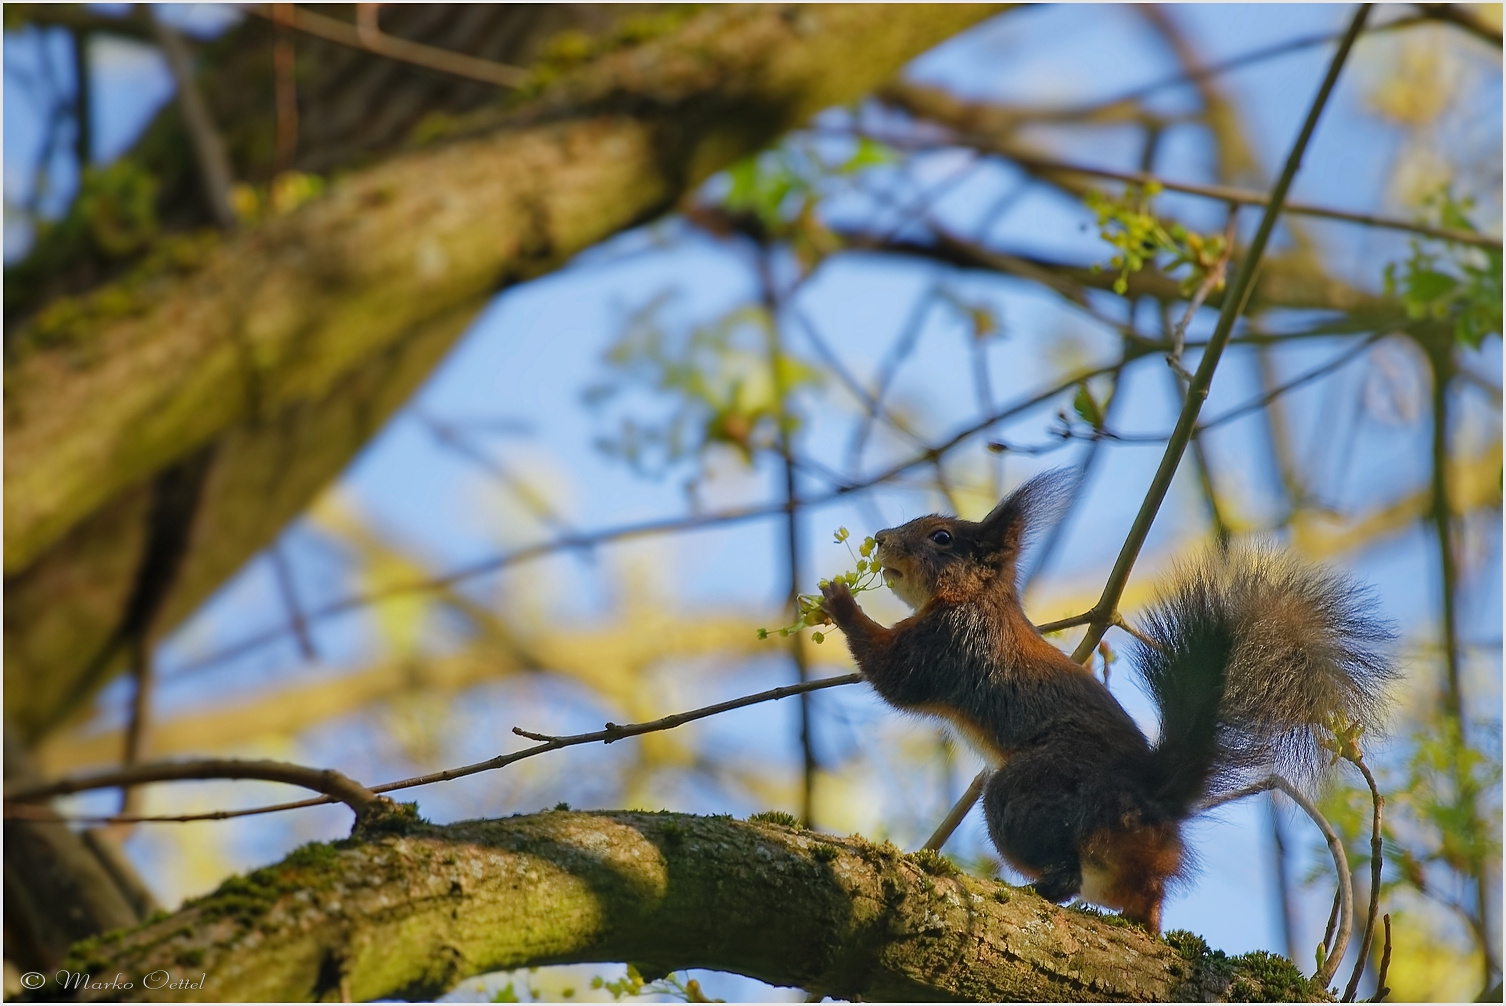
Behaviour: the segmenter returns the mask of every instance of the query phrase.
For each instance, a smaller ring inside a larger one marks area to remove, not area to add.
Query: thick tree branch
[[[113,625],[131,565],[141,483],[207,443],[220,442],[203,518],[216,547],[169,600],[170,617],[181,617],[260,547],[337,471],[395,403],[391,397],[344,408],[342,395],[390,357],[404,356],[400,388],[408,388],[498,287],[548,272],[582,249],[667,210],[708,174],[769,142],[819,109],[858,97],[926,48],[997,10],[998,6],[763,6],[709,8],[665,34],[587,65],[502,122],[346,175],[309,206],[223,239],[175,247],[171,265],[44,308],[14,331],[6,375],[6,563],[8,599],[19,592],[40,614],[28,620],[7,618],[7,708],[23,730],[56,722],[89,694],[79,678]],[[254,472],[295,473],[256,514],[232,505],[257,496],[227,490]],[[302,442],[298,415],[323,408],[345,422],[328,450]],[[49,608],[44,580],[90,582],[93,595],[75,607]]]
[[[731,971],[820,994],[864,1000],[1141,1001],[1227,997],[1231,992],[1282,999],[1313,997],[1293,969],[1283,988],[1257,979],[1246,965],[1179,951],[1118,920],[1052,906],[1029,892],[959,874],[938,856],[907,857],[893,847],[760,823],[672,814],[558,812],[411,830],[368,842],[305,846],[277,865],[232,881],[172,916],[123,936],[77,948],[71,969],[98,975],[121,973],[137,983],[125,996],[147,998],[139,979],[157,970],[206,976],[203,989],[151,991],[151,999],[305,1001],[326,993],[330,972],[343,975],[353,999],[432,997],[474,973],[551,963],[633,961],[662,972],[692,966]]]

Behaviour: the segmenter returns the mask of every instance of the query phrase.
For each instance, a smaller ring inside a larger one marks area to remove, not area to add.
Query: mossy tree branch
[[[1188,934],[1168,944],[1114,918],[1051,906],[1029,891],[965,876],[935,854],[906,856],[893,847],[765,823],[672,814],[553,812],[507,819],[424,827],[367,841],[304,846],[279,864],[233,880],[178,913],[112,939],[78,945],[68,968],[98,976],[121,974],[136,984],[125,996],[146,998],[140,976],[159,971],[205,977],[203,988],[154,991],[151,999],[315,1000],[337,984],[357,1000],[433,995],[478,972],[554,963],[632,961],[653,972],[705,966],[834,996],[875,1000],[1155,1001],[1236,997],[1312,998],[1313,991],[1290,964],[1265,954],[1229,961]]]
[[[910,58],[1000,8],[987,4],[866,6],[732,5],[681,18],[659,36],[604,55],[573,72],[536,78],[537,98],[422,148],[349,173],[307,206],[225,238],[174,237],[152,265],[86,294],[57,299],[11,330],[6,369],[6,588],[19,616],[6,619],[6,712],[32,741],[60,722],[114,669],[98,656],[116,629],[141,551],[144,488],[156,474],[200,450],[214,452],[188,560],[163,607],[163,629],[185,615],[279,530],[352,456],[498,288],[551,271],[588,246],[665,212],[709,174],[772,141],[819,109],[858,97],[893,74]]]

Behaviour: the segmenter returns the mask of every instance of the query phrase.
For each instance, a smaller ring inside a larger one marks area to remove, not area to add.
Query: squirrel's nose
[[[889,531],[878,531],[874,536],[874,540],[876,544],[881,546],[884,544],[885,538]]]

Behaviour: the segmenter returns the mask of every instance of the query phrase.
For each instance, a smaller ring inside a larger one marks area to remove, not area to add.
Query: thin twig
[[[1027,169],[1043,173],[1067,173],[1107,179],[1137,185],[1155,184],[1164,190],[1234,204],[1267,207],[1269,197],[1257,191],[1228,186],[1175,181],[1146,172],[1105,168],[1027,152],[984,134],[955,131],[949,144],[930,142],[907,143],[904,139],[877,136],[872,137],[889,146],[912,151],[938,149],[959,145],[986,149]],[[1499,250],[1503,247],[1501,238],[1463,229],[1438,226],[1386,216],[1298,202],[1283,205],[1283,211],[1294,215],[1336,220],[1370,227],[1408,232],[1466,245]]]
[[[1377,990],[1369,1002],[1376,1003],[1383,1002],[1390,993],[1390,988],[1386,985],[1392,952],[1392,930],[1390,913],[1386,913],[1383,917],[1384,935],[1384,944],[1382,956],[1378,971],[1377,984]]]
[[[514,728],[515,734],[541,742],[535,746],[476,763],[370,787],[369,793],[376,795],[443,782],[505,767],[522,760],[566,747],[596,743],[609,744],[625,738],[674,728],[689,722],[760,703],[861,681],[862,674],[852,673],[780,687],[645,722],[621,725],[608,722],[603,730],[578,735],[552,736]],[[326,797],[238,810],[171,816],[118,815],[107,817],[67,817],[55,814],[46,817],[9,804],[14,800],[33,800],[99,786],[88,785],[71,789],[77,781],[64,781],[17,791],[17,796],[6,796],[5,816],[34,818],[82,823],[174,823],[205,820],[221,820],[333,803],[340,798]],[[223,773],[207,775],[179,775],[162,778],[272,778],[268,776],[233,776]],[[168,763],[179,766],[279,764],[283,763],[219,762]],[[289,766],[307,773],[321,771],[297,766]],[[277,779],[303,785],[301,781]],[[103,785],[120,785],[119,781]]]
[[[914,468],[932,463],[935,457],[947,453],[992,426],[1047,403],[1085,380],[1123,368],[1124,360],[1077,373],[1051,388],[1011,404],[963,429],[941,443],[864,479],[848,482],[827,493],[806,498],[727,511],[647,521],[594,532],[578,532],[482,559],[436,577],[412,581],[341,599],[306,613],[309,623],[360,610],[380,602],[417,593],[441,590],[529,561],[563,551],[587,549],[636,537],[700,529],[761,519],[785,513],[793,506],[806,508],[822,506],[892,480]],[[244,655],[281,639],[290,629],[285,624],[247,638],[185,665],[178,672],[178,676],[207,668]]]
[[[1186,402],[1160,465],[1095,609],[1102,621],[1091,623],[1072,658],[1082,664],[1100,641],[1127,582],[1131,570],[1169,488],[1194,429],[1222,353],[1254,287],[1254,279],[1267,244],[1316,125],[1369,10],[1369,4],[1361,5],[1336,53],[1266,205],[1262,218],[1239,270],[1226,293],[1218,322],[1200,361],[1198,370],[1189,384]]]
[[[778,453],[782,461],[786,505],[785,522],[788,577],[787,608],[793,614],[797,611],[802,575],[802,551],[800,542],[797,472],[791,434],[792,418],[789,413],[789,389],[784,381],[781,298],[776,281],[771,271],[767,246],[759,244],[756,251],[756,266],[767,323],[768,364],[775,394]],[[807,828],[813,825],[815,781],[819,768],[815,752],[813,729],[814,709],[807,691],[799,696],[799,742],[802,758],[800,823]],[[790,650],[798,681],[804,685],[809,679],[809,666],[801,634],[796,632],[790,640]],[[806,321],[807,333],[818,347],[824,345],[813,325]],[[835,354],[828,354],[828,362],[836,364]]]
[[[1333,942],[1337,929],[1341,904],[1341,892],[1336,889],[1322,943],[1322,948],[1325,954],[1331,954]]]
[[[1172,349],[1167,359],[1178,376],[1185,381],[1190,381],[1192,376],[1185,368],[1181,361],[1187,328],[1210,294],[1223,286],[1237,234],[1238,205],[1230,205],[1222,252],[1214,266],[1210,268],[1189,302],[1182,318],[1169,333]]]
[[[275,134],[274,153],[274,173],[280,173],[293,168],[296,155],[299,122],[298,118],[296,74],[296,52],[289,28],[293,17],[293,4],[276,3],[271,5],[274,25],[273,56]]]
[[[175,83],[180,110],[197,160],[201,181],[212,217],[221,229],[228,230],[235,226],[237,218],[230,202],[231,169],[224,145],[196,80],[191,58],[186,45],[177,31],[154,13],[151,22]]]
[[[528,70],[388,35],[378,30],[366,29],[289,4],[291,9],[287,24],[297,31],[398,62],[406,63],[443,74],[508,88],[520,87],[532,77]],[[242,8],[260,17],[277,20],[272,4],[256,4]]]
[[[876,408],[881,407],[890,385],[900,365],[914,349],[924,329],[924,322],[939,293],[939,286],[931,285],[915,302],[894,346],[879,365],[875,378],[875,389],[870,398]],[[877,416],[874,411],[866,411],[855,432],[848,450],[848,466],[855,471],[861,463],[863,451]]]
[[[1283,947],[1289,960],[1296,960],[1294,915],[1288,874],[1285,837],[1276,793],[1272,790],[1268,803],[1271,820],[1275,872],[1281,913],[1280,918],[1282,929]]]
[[[1372,822],[1370,896],[1366,923],[1357,959],[1342,1001],[1354,1002],[1359,983],[1371,951],[1374,929],[1377,918],[1381,881],[1383,845],[1382,834],[1384,799],[1380,793],[1372,772],[1364,762],[1362,756],[1356,751],[1354,757],[1346,759],[1356,766],[1363,775],[1371,792],[1373,808]]]
[[[1197,426],[1194,433],[1194,439],[1210,430],[1218,428],[1244,416],[1261,410],[1288,393],[1342,368],[1383,337],[1384,333],[1372,333],[1329,360],[1280,385]],[[1107,438],[1124,443],[1158,443],[1168,441],[1173,435],[1119,433],[1108,430],[1094,430],[1093,439]]]
[[[1258,782],[1206,802],[1198,810],[1203,812],[1274,788],[1285,794],[1307,813],[1323,834],[1334,862],[1338,881],[1338,925],[1331,952],[1327,952],[1313,979],[1323,988],[1327,988],[1347,949],[1351,934],[1353,919],[1353,896],[1351,876],[1344,844],[1334,829],[1311,800],[1283,777],[1273,774]]]
[[[1022,118],[1057,121],[1090,117],[1114,106],[1138,102],[1166,88],[1198,83],[1243,67],[1305,49],[1340,41],[1343,33],[1325,33],[1305,36],[1255,50],[1206,67],[1184,70],[1109,98],[1082,105],[1058,109],[1044,109],[1034,113],[1023,113]],[[1369,28],[1363,34],[1370,35],[1417,25],[1427,19],[1419,16],[1412,16]]]
[[[1152,639],[1136,628],[1124,618],[1122,614],[1116,611],[1113,615],[1111,621],[1112,625],[1124,631],[1146,646],[1156,650],[1162,647]]]
[[[978,774],[926,842],[922,848],[934,851],[939,851],[955,831],[973,805],[980,797],[990,772],[986,769]]]
[[[360,818],[381,804],[378,794],[334,769],[319,769],[292,763],[269,760],[205,759],[200,760],[143,764],[105,772],[68,778],[47,783],[6,788],[5,803],[29,803],[86,791],[167,781],[227,779],[251,779],[287,783],[325,794],[328,802],[345,802]]]
[[[293,574],[279,542],[274,541],[267,551],[290,622],[302,656],[306,661],[316,662],[319,658],[296,588]]]
[[[861,404],[870,417],[880,419],[916,446],[926,447],[925,440],[900,419],[887,409],[856,380],[836,353],[826,341],[811,318],[797,306],[791,305],[788,309],[804,330],[812,347],[847,389]]]

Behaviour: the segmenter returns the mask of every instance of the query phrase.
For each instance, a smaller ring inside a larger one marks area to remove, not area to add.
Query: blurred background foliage
[[[1261,191],[1270,185],[1348,9],[1061,6],[1003,13],[916,61],[901,79],[714,176],[669,216],[622,234],[553,275],[502,291],[428,380],[274,542],[159,631],[146,754],[267,756],[336,767],[368,783],[472,761],[517,745],[511,726],[559,734],[643,719],[849,666],[841,640],[757,639],[756,627],[789,623],[792,598],[851,563],[829,536],[840,525],[861,536],[934,508],[976,516],[1031,472],[1064,464],[1082,473],[1071,513],[1035,547],[1028,610],[1039,623],[1091,608],[1152,469],[1220,300],[1222,270],[1253,231],[1258,211],[1142,178]],[[1203,426],[1123,602],[1132,619],[1160,567],[1215,540],[1263,536],[1361,574],[1398,627],[1405,680],[1388,737],[1359,739],[1387,802],[1381,903],[1396,931],[1389,982],[1394,1000],[1468,1000],[1499,986],[1501,859],[1501,6],[1401,5],[1375,10],[1291,198],[1363,219],[1288,214],[1203,415]],[[217,221],[156,25],[165,21],[191,53],[233,183],[222,195],[239,228],[300,212],[347,172],[437,142],[497,106],[497,89],[295,33],[231,8],[6,4],[6,364],[86,340],[93,315],[78,298],[192,261]],[[596,749],[575,749],[416,794],[431,820],[531,811],[556,804],[737,813],[782,808],[822,828],[919,845],[977,769],[976,758],[934,725],[892,715],[858,685]],[[1168,916],[1232,952],[1272,946],[1308,966],[1333,892],[1320,841],[1286,803],[1246,801],[1193,830],[1203,869]],[[537,90],[579,64],[671,29],[698,11],[642,5],[391,5],[380,30],[533,72]],[[164,906],[344,826],[339,811],[322,809],[232,821],[112,826],[108,831]],[[133,713],[130,677],[118,674],[55,723],[6,720],[48,776],[117,763]],[[784,993],[718,974],[654,985],[601,966],[468,980],[453,998],[746,997]],[[1359,774],[1340,763],[1321,805],[1348,840],[1358,890],[1368,892],[1370,794]],[[135,811],[184,815],[284,798],[276,786],[204,783],[144,791]],[[972,819],[948,849],[971,868],[1007,874]],[[1148,707],[1122,664],[1102,673],[1149,730]],[[102,793],[58,805],[75,814],[111,814],[119,796]],[[23,623],[7,613],[7,677]],[[872,595],[877,617],[901,617],[897,599]],[[363,15],[328,4],[314,9],[350,24]]]

